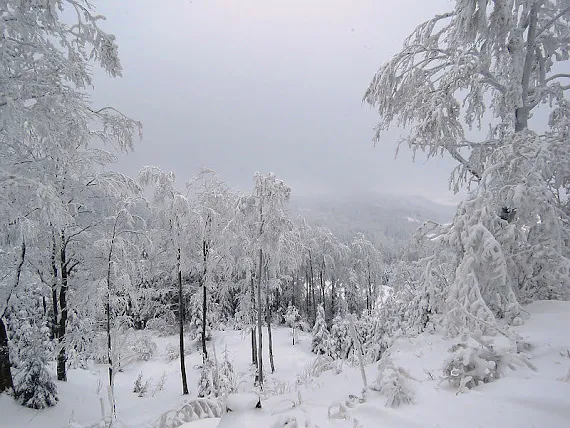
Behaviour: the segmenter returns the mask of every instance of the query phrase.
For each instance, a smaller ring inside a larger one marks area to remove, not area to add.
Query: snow
[[[220,419],[216,418],[213,418],[209,419],[204,419],[192,422],[187,423],[180,426],[182,427],[179,428],[218,428],[219,422],[220,424]]]
[[[499,380],[459,394],[445,382],[441,382],[442,366],[454,341],[439,334],[423,334],[417,337],[398,339],[391,348],[390,355],[394,365],[404,368],[411,376],[410,385],[414,393],[413,403],[395,408],[385,407],[386,397],[371,389],[362,397],[362,382],[358,367],[350,367],[346,362],[337,370],[326,371],[318,378],[308,379],[302,375],[307,366],[317,357],[309,351],[311,336],[299,331],[299,343],[292,347],[289,328],[276,328],[273,334],[276,374],[268,374],[266,387],[262,395],[262,409],[225,413],[222,418],[185,423],[184,428],[232,427],[255,428],[272,426],[276,422],[295,418],[301,427],[306,421],[317,427],[394,427],[403,428],[426,427],[566,427],[570,426],[570,382],[563,381],[570,367],[570,302],[539,301],[525,307],[531,316],[524,324],[513,328],[533,346],[528,352],[537,372],[524,368],[505,372]],[[116,375],[116,395],[118,420],[126,427],[148,427],[165,411],[176,409],[196,396],[201,358],[196,350],[186,358],[190,396],[181,396],[178,360],[168,362],[165,355],[166,346],[177,342],[176,336],[155,337],[159,350],[150,361],[134,363]],[[78,424],[88,425],[101,420],[101,399],[107,411],[105,366],[92,366],[89,370],[73,369],[69,371],[67,383],[57,382],[60,400],[55,407],[39,412],[17,405],[12,398],[5,395],[0,396],[0,428],[28,427],[33,428],[67,427],[72,417]],[[237,331],[213,332],[217,350],[226,347],[236,371],[240,392],[253,392],[249,336]],[[134,382],[141,371],[145,379],[152,378],[149,395],[140,398],[132,392]],[[257,394],[241,394],[230,399],[228,405],[241,408],[254,406]],[[378,373],[376,363],[366,366],[367,378],[373,381]],[[153,391],[164,372],[165,376],[164,389]],[[304,380],[296,391],[296,379]]]
[[[257,394],[251,393],[236,393],[238,394],[233,394],[227,397],[226,402],[226,408],[231,411],[234,412],[246,411],[250,410],[255,409],[261,398]]]

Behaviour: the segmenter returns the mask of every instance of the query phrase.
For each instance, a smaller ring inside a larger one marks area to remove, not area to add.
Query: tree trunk
[[[261,294],[262,278],[263,252],[260,247],[259,252],[258,282],[257,289],[257,298],[258,308],[257,319],[258,337],[257,341],[258,347],[258,380],[260,387],[263,387],[263,377],[262,344],[262,309]]]
[[[368,309],[368,313],[370,314],[373,309],[374,302],[373,295],[372,283],[371,279],[371,275],[370,262],[368,262],[368,293],[367,302],[369,299],[369,303],[367,303]]]
[[[111,394],[112,415],[114,419],[116,415],[116,409],[114,393],[114,377],[113,360],[112,347],[111,324],[112,319],[111,310],[111,306],[112,290],[111,281],[112,261],[115,238],[116,233],[117,217],[114,224],[112,237],[111,239],[108,257],[107,272],[106,278],[107,284],[106,320],[108,364],[109,385]]]
[[[208,358],[206,344],[207,303],[207,284],[206,282],[207,268],[208,244],[206,240],[203,240],[203,265],[202,284],[203,290],[202,313],[202,334],[201,332],[202,349],[204,361]]]
[[[55,234],[56,233],[52,232],[52,244],[51,263],[53,282],[51,286],[52,296],[52,301],[53,311],[52,318],[51,333],[52,339],[58,338],[58,323],[59,313],[58,304],[57,289],[58,271],[56,257],[57,259],[57,248]]]
[[[68,270],[66,254],[66,244],[65,235],[62,231],[61,236],[60,265],[61,283],[59,298],[60,313],[58,331],[59,352],[57,359],[57,378],[61,381],[67,381],[66,364],[67,359],[66,354],[65,336],[66,334],[66,324],[68,316],[67,301],[66,302],[68,286]]]
[[[521,84],[522,89],[521,106],[516,109],[515,114],[515,132],[519,132],[528,128],[528,120],[530,111],[530,107],[528,104],[528,96],[530,80],[535,54],[535,43],[538,9],[540,6],[540,2],[535,2],[531,7],[529,15],[528,33],[527,38],[524,66]]]
[[[311,315],[310,306],[310,283],[308,269],[308,265],[305,269],[305,273],[306,291],[306,297],[305,301],[306,305],[306,316],[309,321],[310,319],[310,313]]]
[[[356,331],[355,324],[355,317],[353,313],[349,318],[349,332],[352,337],[354,345],[356,349],[359,362],[360,370],[363,383],[363,391],[366,391],[368,388],[366,375],[364,365],[364,361],[362,348],[360,340]]]
[[[271,373],[275,373],[273,354],[272,340],[271,323],[271,309],[269,295],[269,283],[266,269],[266,320],[268,332],[268,342],[270,365],[271,369]]]
[[[296,287],[297,277],[297,273],[295,273],[292,278],[292,289],[291,302],[292,306],[295,306],[295,301]]]
[[[5,325],[3,319],[0,318],[0,393],[13,389],[13,381],[11,373],[11,366],[9,354],[9,347],[7,333]]]
[[[204,361],[208,358],[206,343],[206,339],[207,307],[207,290],[205,282],[203,286],[202,313],[202,328],[201,337],[203,357]]]
[[[323,260],[319,275],[320,276],[320,280],[321,298],[323,307],[325,314],[325,319],[326,317],[326,310],[325,291],[324,272],[325,268],[325,264],[324,259]]]
[[[336,291],[335,278],[331,276],[331,319],[334,319],[336,315]]]
[[[10,293],[6,302],[6,306],[4,310],[0,315],[0,393],[8,390],[13,389],[13,379],[11,373],[11,367],[8,338],[6,326],[3,319],[8,310],[11,293]],[[26,250],[26,246],[25,241],[22,240],[20,260],[17,266],[13,290],[17,289],[19,285],[21,275],[21,271],[25,260]]]
[[[271,315],[271,311],[268,311],[267,318],[268,337],[269,343],[269,355],[271,371],[273,374],[275,371],[274,361],[273,354],[272,338],[271,323],[270,319]]]
[[[255,316],[252,320],[251,338],[252,352],[252,364],[254,364],[256,368],[258,367],[257,350],[256,331],[255,322]],[[252,310],[252,314],[255,310],[256,305],[255,298],[255,289],[253,275],[251,277],[251,290]]]
[[[313,325],[316,319],[316,303],[314,285],[314,274],[311,254],[309,251],[310,279],[310,287],[311,291],[312,307],[312,317]]]
[[[256,329],[254,325],[251,329],[251,349],[252,364],[253,366],[254,364],[257,369],[257,354],[256,333]]]
[[[181,262],[181,250],[179,247],[177,250],[177,273],[178,291],[179,309],[179,336],[180,356],[180,360],[182,383],[183,395],[188,395],[189,391],[188,392],[187,379],[185,365],[184,340],[184,310],[183,289],[182,285]]]

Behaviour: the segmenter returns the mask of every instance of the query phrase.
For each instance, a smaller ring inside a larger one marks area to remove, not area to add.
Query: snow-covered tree
[[[319,305],[317,309],[317,315],[315,323],[313,328],[312,335],[311,352],[318,354],[330,354],[329,345],[329,338],[330,334],[326,326],[324,310],[323,306]]]
[[[78,232],[81,228],[63,231],[74,224],[81,204],[69,197],[68,185],[82,181],[71,171],[65,171],[65,167],[74,166],[76,171],[91,162],[101,165],[114,158],[111,153],[91,147],[92,140],[96,139],[124,151],[132,149],[134,132],[141,126],[109,106],[99,110],[91,105],[84,92],[92,86],[91,65],[98,64],[112,77],[120,76],[121,69],[114,37],[101,29],[99,24],[103,17],[95,13],[92,5],[85,0],[26,2],[6,0],[0,8],[0,19],[3,24],[3,41],[0,46],[0,80],[2,87],[0,99],[0,195],[20,194],[17,199],[2,198],[0,208],[8,223],[18,224],[20,218],[35,222],[36,226],[57,231],[57,257],[67,253],[60,247],[69,241],[69,235]],[[67,305],[68,269],[75,265],[75,261],[63,259],[63,271],[58,265],[57,298],[57,333],[61,343],[57,377],[66,381],[66,352],[65,331],[68,309]],[[0,333],[4,329],[0,320]],[[1,380],[0,390],[5,389]],[[4,378],[4,369],[0,375]]]
[[[20,404],[35,409],[42,409],[53,406],[58,402],[57,389],[47,368],[54,350],[49,335],[50,331],[46,324],[41,303],[41,291],[38,287],[26,286],[15,296],[12,302],[14,306],[10,317],[11,341],[15,350],[14,355],[15,374],[14,379],[14,396]]]
[[[353,239],[350,245],[353,267],[358,283],[365,287],[365,295],[366,309],[369,313],[373,310],[377,295],[378,283],[378,279],[379,275],[382,270],[381,259],[380,253],[372,243],[362,233],[358,233]]]
[[[217,396],[218,394],[217,382],[214,363],[211,358],[206,358],[203,362],[202,367],[200,371],[200,377],[198,383],[198,397],[210,397]]]
[[[287,324],[292,330],[292,345],[295,345],[297,323],[299,322],[300,316],[299,312],[297,308],[290,303],[284,317]]]
[[[376,139],[391,125],[399,125],[410,131],[402,141],[414,151],[421,150],[431,157],[445,152],[459,163],[450,176],[450,186],[456,191],[467,182],[472,188],[471,194],[459,208],[452,226],[442,231],[440,238],[458,254],[455,277],[449,290],[448,302],[453,322],[482,324],[476,318],[490,323],[495,317],[505,317],[511,322],[520,322],[521,314],[517,301],[538,298],[562,298],[568,295],[569,274],[567,197],[569,169],[568,151],[562,149],[569,136],[570,104],[567,99],[569,74],[562,69],[569,59],[570,40],[566,37],[570,20],[570,4],[569,0],[488,1],[456,0],[454,10],[421,24],[404,42],[404,49],[378,70],[365,95],[365,101],[377,108],[380,116]],[[537,110],[550,115],[546,129],[533,121],[533,115]]]
[[[137,203],[143,202],[139,196],[129,197],[125,196],[117,199],[117,205],[110,216],[106,218],[107,227],[102,237],[95,244],[103,261],[102,266],[97,266],[103,274],[101,279],[103,294],[103,302],[106,330],[107,358],[111,404],[114,416],[116,407],[114,393],[114,377],[120,365],[119,351],[114,346],[118,341],[116,336],[123,325],[132,322],[128,313],[128,309],[135,296],[133,296],[136,266],[139,262],[143,251],[140,242],[146,240],[144,230],[146,225],[142,219],[133,213]],[[138,188],[133,182],[131,186],[138,193]]]
[[[187,187],[194,195],[192,202],[194,214],[197,218],[197,225],[199,237],[199,250],[200,256],[199,279],[202,297],[201,301],[202,305],[200,312],[202,318],[200,322],[202,350],[205,359],[208,355],[206,346],[208,310],[208,289],[212,287],[215,280],[218,284],[218,296],[221,296],[224,289],[219,286],[226,283],[232,269],[228,252],[232,242],[228,235],[230,230],[227,226],[232,219],[233,209],[237,202],[235,195],[213,170],[203,170],[199,175],[187,183]]]
[[[169,258],[167,262],[168,269],[173,277],[172,283],[176,284],[178,301],[178,315],[180,360],[182,387],[183,394],[188,395],[188,389],[185,363],[184,340],[185,305],[183,281],[183,268],[188,272],[189,256],[184,250],[188,249],[188,244],[185,240],[191,223],[189,199],[175,189],[175,176],[172,172],[166,173],[155,167],[144,167],[138,175],[142,186],[154,186],[154,200],[156,212],[156,222],[164,232],[162,236],[162,242]]]
[[[251,221],[252,240],[255,244],[256,260],[256,279],[257,285],[256,289],[257,311],[257,358],[258,368],[257,375],[259,383],[263,385],[262,336],[262,323],[264,308],[262,301],[262,291],[268,292],[267,273],[266,269],[268,260],[275,262],[278,253],[275,243],[279,241],[283,233],[291,226],[287,217],[286,208],[289,201],[291,190],[284,182],[271,173],[266,175],[257,172],[254,176],[254,188],[251,196],[242,200],[242,211]],[[269,338],[269,350],[271,366],[273,367],[273,360],[270,324],[268,324]],[[269,308],[268,301],[269,297],[266,293],[266,321],[270,322]]]
[[[212,326],[211,317],[206,316],[206,323],[204,328],[203,303],[203,293],[197,291],[192,295],[189,306],[191,314],[190,323],[190,328],[192,339],[199,341],[202,345],[202,353],[205,358],[207,358],[207,354],[203,354],[203,343],[211,340],[212,336]],[[212,306],[212,299],[208,299],[206,306]]]
[[[237,389],[235,372],[232,364],[229,358],[227,347],[224,352],[224,356],[222,361],[219,366],[218,375],[218,396],[225,397],[230,394],[234,393]]]
[[[333,319],[330,334],[330,347],[331,355],[335,358],[343,359],[347,358],[349,353],[352,348],[352,341],[350,337],[348,321],[344,318],[338,316]]]
[[[565,94],[569,87],[561,83],[570,77],[567,73],[559,73],[559,66],[569,59],[567,53],[570,43],[565,35],[570,19],[567,0],[490,1],[456,0],[454,11],[437,16],[422,24],[405,40],[403,50],[381,67],[374,77],[364,97],[365,101],[377,108],[380,115],[376,138],[393,123],[411,131],[402,141],[415,151],[423,150],[431,157],[446,152],[460,163],[452,175],[452,184],[456,189],[463,182],[481,179],[490,157],[496,148],[508,143],[504,138],[527,128],[531,112],[539,106],[551,110],[552,130],[562,136],[565,113],[568,107]],[[489,123],[489,134],[481,140],[475,140],[468,133],[473,127],[482,128],[485,121]],[[461,153],[462,149],[468,149],[467,156]]]

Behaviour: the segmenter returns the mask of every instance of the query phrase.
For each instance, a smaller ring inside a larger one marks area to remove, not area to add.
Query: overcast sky
[[[108,17],[103,27],[117,36],[125,77],[113,80],[97,72],[94,97],[95,105],[112,105],[144,123],[144,138],[133,153],[121,159],[117,168],[133,175],[143,166],[151,164],[175,172],[181,183],[195,174],[203,166],[217,171],[233,186],[245,191],[251,187],[254,171],[274,172],[299,194],[373,191],[422,195],[434,200],[447,201],[452,197],[447,181],[453,162],[439,159],[426,162],[421,153],[413,164],[409,152],[394,160],[394,150],[401,131],[395,130],[385,134],[381,143],[374,147],[372,139],[377,116],[361,99],[373,75],[380,65],[399,50],[405,37],[421,22],[452,7],[450,0],[163,0],[98,0],[97,12]]]

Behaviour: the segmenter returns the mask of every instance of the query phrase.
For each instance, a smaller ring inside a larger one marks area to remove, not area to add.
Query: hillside
[[[421,224],[426,220],[430,220],[440,223],[445,223],[451,220],[455,212],[455,206],[439,204],[420,196],[406,196],[371,193],[346,195],[293,196],[290,205],[291,218],[305,218],[309,224],[327,227],[337,236],[344,241],[350,240],[356,233],[361,232],[380,247],[392,243],[409,239]]]

